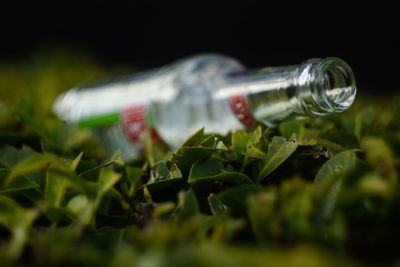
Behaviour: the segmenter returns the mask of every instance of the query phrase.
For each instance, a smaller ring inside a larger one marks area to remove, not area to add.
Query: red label
[[[121,114],[121,118],[122,126],[127,137],[131,142],[136,143],[140,141],[140,135],[147,129],[146,114],[145,116],[146,105],[142,104],[132,106],[123,110]]]
[[[146,105],[142,104],[137,104],[139,105],[132,106],[121,111],[121,123],[125,134],[130,142],[135,143],[140,142],[140,137],[143,132],[149,127],[147,123],[146,116]],[[165,142],[163,141],[161,137],[155,129],[151,127],[150,131],[150,135],[153,140],[164,146],[166,146]]]
[[[241,95],[236,95],[231,97],[230,100],[230,104],[233,111],[241,123],[242,122],[246,127],[250,128],[254,125],[255,121],[255,119],[252,114],[248,107],[246,96],[243,94],[239,94]]]

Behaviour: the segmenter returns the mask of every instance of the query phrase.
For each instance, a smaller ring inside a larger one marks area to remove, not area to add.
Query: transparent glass
[[[247,96],[248,106],[254,117],[272,127],[276,126],[280,122],[289,118],[307,116],[318,117],[346,110],[353,103],[356,93],[356,85],[354,75],[351,69],[343,60],[334,57],[330,57],[325,59],[311,59],[299,65],[292,66],[262,69],[258,71],[242,74],[237,74],[227,77],[228,81],[228,85],[218,90],[215,95],[216,98],[226,98],[233,95],[243,94]]]
[[[272,127],[289,118],[305,116],[317,117],[345,110],[353,103],[356,92],[355,78],[350,68],[343,60],[337,58],[315,59],[309,60],[299,65],[269,68],[252,71],[248,71],[243,65],[234,59],[223,55],[207,54],[184,59],[156,70],[136,74],[88,86],[77,87],[60,96],[54,104],[54,110],[60,117],[73,124],[92,129],[93,134],[111,151],[121,148],[126,159],[139,158],[141,149],[140,138],[143,129],[148,128],[172,148],[176,148],[187,138],[199,129],[205,127],[206,132],[224,134],[234,130],[251,126],[256,118]]]

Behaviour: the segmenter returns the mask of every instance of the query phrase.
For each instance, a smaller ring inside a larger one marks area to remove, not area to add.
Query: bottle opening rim
[[[330,112],[339,112],[344,110],[351,106],[354,101],[357,89],[354,74],[348,64],[341,59],[334,57],[329,57],[322,60],[315,65],[313,69],[314,87],[316,98],[314,99],[318,105],[325,111]]]

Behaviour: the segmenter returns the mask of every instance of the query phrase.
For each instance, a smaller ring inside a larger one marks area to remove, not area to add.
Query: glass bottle
[[[269,126],[273,127],[286,119],[305,116],[318,117],[346,110],[353,103],[356,92],[355,78],[351,69],[344,61],[338,58],[312,59],[297,65],[267,68],[250,71],[235,59],[226,56],[214,54],[206,54],[183,59],[161,68],[87,86],[77,87],[59,96],[54,105],[54,112],[68,122],[82,128],[91,128],[92,132],[105,146],[110,152],[121,148],[125,159],[130,160],[140,157],[142,133],[148,128],[154,138],[161,140],[172,148],[176,148],[187,138],[202,127],[209,133],[226,134],[230,131],[251,127],[257,119]]]

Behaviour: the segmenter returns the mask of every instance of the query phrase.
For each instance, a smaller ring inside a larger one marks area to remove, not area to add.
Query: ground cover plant
[[[202,128],[175,151],[170,151],[147,138],[143,140],[145,151],[143,158],[134,162],[124,162],[117,150],[111,156],[105,153],[100,143],[93,139],[88,131],[75,129],[58,120],[50,111],[51,102],[59,92],[82,80],[105,77],[121,70],[108,70],[88,60],[76,62],[68,55],[56,54],[49,56],[39,55],[25,63],[0,66],[1,87],[0,126],[0,264],[16,266],[243,266],[356,266],[395,265],[400,263],[397,243],[400,237],[400,189],[398,183],[400,144],[400,96],[368,97],[361,90],[353,107],[346,112],[324,118],[286,121],[273,130],[258,122],[250,131],[235,131],[226,136],[205,134]]]

